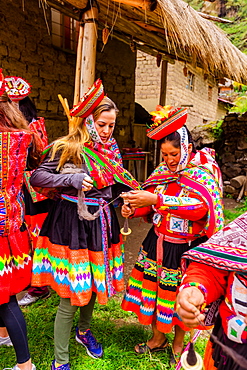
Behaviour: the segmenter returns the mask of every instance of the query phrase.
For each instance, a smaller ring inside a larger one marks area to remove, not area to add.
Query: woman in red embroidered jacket
[[[31,87],[29,83],[21,77],[13,76],[9,76],[5,78],[6,87],[6,91],[10,100],[17,105],[20,110],[29,124],[30,130],[39,136],[42,152],[48,144],[48,138],[45,125],[45,121],[43,117],[38,117],[36,107],[32,100],[28,96],[31,92]],[[34,191],[30,184],[31,171],[27,168],[24,173],[24,181],[23,188],[25,207],[25,221],[29,230],[32,240],[33,248],[35,248],[38,235],[44,220],[53,201]],[[29,287],[26,293],[18,301],[19,306],[26,306],[36,301],[40,298],[48,298],[50,294],[48,287]]]
[[[201,307],[204,303],[209,304],[222,297],[219,306],[219,311],[213,331],[219,342],[218,344],[211,337],[206,348],[204,359],[204,366],[205,370],[243,370],[247,368],[247,213],[245,213],[226,226],[214,235],[206,242],[196,248],[189,251],[182,256],[182,266],[184,275],[177,299],[179,315],[186,325],[190,327],[196,327],[199,323],[198,318],[202,323],[205,318],[203,313],[201,313]],[[220,343],[228,347],[232,349],[229,353],[225,353],[224,348],[220,347]],[[240,362],[236,362],[235,352],[240,355]],[[186,270],[187,262],[191,262]]]
[[[0,147],[1,153],[0,180],[0,262],[0,335],[5,337],[6,327],[10,337],[1,338],[1,344],[4,338],[7,345],[13,344],[16,354],[18,364],[14,366],[13,370],[35,370],[35,366],[31,362],[28,346],[25,320],[19,307],[15,295],[23,290],[30,284],[32,263],[31,254],[31,244],[28,232],[24,222],[24,211],[22,195],[23,174],[28,157],[30,163],[37,166],[40,158],[41,149],[39,140],[37,136],[31,132],[26,121],[14,104],[10,102],[6,93],[2,75],[0,70]]]
[[[148,351],[156,351],[164,349],[168,344],[164,333],[169,333],[175,324],[175,334],[171,363],[175,362],[182,352],[185,328],[174,312],[174,308],[177,288],[181,280],[181,271],[180,264],[181,256],[184,252],[200,243],[222,226],[221,188],[221,181],[220,172],[211,150],[194,151],[191,137],[184,125],[187,116],[186,109],[167,107],[158,107],[159,111],[151,113],[154,117],[154,124],[148,132],[148,136],[160,141],[163,161],[155,170],[144,184],[145,191],[132,191],[124,195],[125,203],[129,203],[130,208],[125,204],[122,209],[122,216],[127,217],[133,213],[133,217],[152,217],[154,226],[150,230],[143,243],[137,260],[131,275],[125,296],[121,307],[127,311],[132,311],[136,313],[140,322],[145,325],[152,324],[153,336],[147,343],[138,344],[135,348],[136,353],[144,353]]]

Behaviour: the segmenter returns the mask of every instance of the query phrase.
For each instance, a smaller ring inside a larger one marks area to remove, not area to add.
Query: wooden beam
[[[82,53],[83,43],[84,27],[81,25],[80,24],[78,41],[77,50],[77,55],[76,66],[75,79],[74,98],[73,105],[75,105],[79,102],[80,98],[80,84],[81,78],[82,58]]]
[[[141,9],[149,9],[150,5],[150,3],[146,0],[111,0],[114,2],[125,4],[130,6],[137,7]]]
[[[234,22],[227,19],[224,19],[219,17],[213,16],[205,13],[199,12],[197,12],[201,17],[209,20],[221,23],[232,23]]]
[[[97,42],[97,25],[98,9],[93,7],[87,11],[83,14],[84,28],[83,42],[82,55],[81,77],[80,94],[81,98],[84,94],[93,83],[95,79],[96,50]]]
[[[88,4],[88,0],[65,0],[66,2],[71,4],[77,8],[79,9],[83,9],[86,8],[87,4]]]
[[[162,61],[161,70],[161,84],[160,95],[159,104],[163,106],[166,105],[166,100],[167,82],[167,74],[168,68],[167,61]]]
[[[66,15],[74,19],[79,20],[79,12],[73,11],[70,6],[63,5],[59,2],[54,0],[46,0],[46,3],[51,7],[61,12],[61,13]]]

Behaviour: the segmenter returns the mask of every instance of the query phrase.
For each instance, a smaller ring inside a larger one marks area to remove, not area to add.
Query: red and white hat
[[[9,98],[13,101],[19,101],[23,99],[30,94],[31,90],[31,86],[27,81],[20,77],[14,76],[9,76],[5,77],[5,90],[7,93]]]
[[[2,72],[2,70],[0,67],[0,96],[2,96],[5,91],[5,83],[4,76]]]
[[[70,114],[71,116],[80,117],[84,118],[89,116],[92,112],[99,104],[103,99],[105,95],[104,94],[104,90],[102,82],[100,79],[97,79],[89,90],[83,97],[79,103],[70,110]]]
[[[180,128],[186,123],[187,117],[187,108],[175,108],[171,106],[164,106],[158,105],[155,111],[149,113],[153,116],[152,120],[155,122],[147,128],[147,136],[152,139],[159,140],[172,133],[176,131]]]

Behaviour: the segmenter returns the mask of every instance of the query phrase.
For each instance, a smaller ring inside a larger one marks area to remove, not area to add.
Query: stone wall
[[[222,136],[222,140],[218,149],[217,148],[218,156],[218,161],[222,172],[225,188],[225,192],[233,194],[235,196],[237,195],[240,189],[232,189],[232,184],[231,186],[230,180],[235,177],[241,175],[246,175],[247,171],[247,112],[241,116],[235,113],[230,113],[226,116],[222,125],[223,132]]]
[[[217,115],[218,95],[218,89],[215,81],[206,76],[204,77],[204,71],[199,68],[194,68],[189,65],[186,66],[188,74],[189,71],[195,75],[194,87],[193,92],[186,88],[187,82],[187,76],[184,75],[184,63],[177,61],[175,64],[168,64],[167,78],[166,101],[166,105],[188,106],[188,115],[187,126],[191,129],[196,126],[206,122],[216,120]],[[154,109],[159,102],[161,79],[161,68],[158,68],[156,62],[156,58],[138,51],[137,56],[136,81],[136,101],[145,107],[149,111]],[[209,100],[209,85],[211,88],[211,96]]]
[[[53,46],[51,36],[48,32],[42,7],[39,6],[39,0],[29,0],[24,2],[20,0],[8,0],[1,3],[0,41],[0,65],[5,75],[19,75],[32,84],[32,91],[30,96],[35,102],[39,115],[45,117],[50,141],[67,133],[67,120],[63,114],[63,110],[57,96],[60,92],[63,97],[67,97],[70,105],[72,107],[76,58],[75,53],[62,50]],[[120,142],[120,146],[127,146],[131,138],[131,125],[134,120],[134,95],[136,54],[132,53],[128,45],[109,38],[108,42],[103,51],[101,42],[99,41],[97,47],[96,78],[100,77],[103,81],[106,93],[116,102],[119,110],[118,124],[116,128],[115,136]],[[51,15],[49,6],[45,12],[48,25],[51,32]],[[24,11],[22,7],[24,3]]]

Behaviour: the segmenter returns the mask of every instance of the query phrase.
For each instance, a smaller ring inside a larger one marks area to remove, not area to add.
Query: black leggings
[[[18,304],[15,296],[11,296],[9,302],[4,304],[0,305],[0,327],[6,327],[14,347],[16,353],[17,363],[21,364],[24,363],[30,359],[30,356],[27,339],[27,333],[25,320],[21,310]]]

